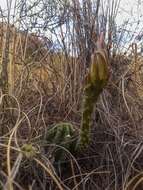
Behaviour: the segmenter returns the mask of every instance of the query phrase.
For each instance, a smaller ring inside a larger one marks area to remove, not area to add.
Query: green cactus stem
[[[59,148],[59,146],[63,147],[71,152],[73,152],[75,151],[76,143],[76,138],[78,133],[77,132],[71,123],[62,122],[57,124],[49,130],[48,131],[46,138],[46,142],[50,143],[48,144],[52,144],[59,145],[56,147],[55,145],[55,161],[63,160],[64,158],[65,151],[61,148]]]
[[[99,96],[106,85],[108,81],[109,76],[108,69],[108,60],[106,57],[106,52],[104,51],[100,51],[93,55],[95,56],[90,60],[92,60],[89,73],[88,74],[86,80],[85,89],[84,87],[83,106],[82,117],[80,134],[78,147],[81,149],[87,148],[90,142],[90,133],[92,117],[92,113],[95,105],[97,101]]]
[[[88,144],[89,146],[90,138],[90,132],[92,117],[91,119],[95,103],[96,103],[99,96],[102,90],[102,87],[101,89],[99,84],[99,86],[95,88],[92,84],[89,84],[85,87],[84,92],[83,106],[82,119],[81,124],[80,137],[79,142],[80,148],[87,148]]]

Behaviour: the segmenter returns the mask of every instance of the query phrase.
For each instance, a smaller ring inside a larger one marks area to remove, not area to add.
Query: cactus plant
[[[84,90],[83,103],[83,107],[82,118],[80,134],[79,140],[79,144],[80,148],[86,148],[88,145],[90,141],[90,134],[91,122],[91,118],[94,106],[99,96],[106,85],[108,81],[109,76],[108,67],[108,60],[106,56],[106,52],[103,50],[101,50],[101,51],[94,54],[91,59],[91,64],[89,72],[86,79],[86,82]]]
[[[47,134],[46,139],[48,143],[53,143],[62,146],[66,148],[70,151],[75,151],[82,150],[88,147],[90,140],[90,133],[92,117],[92,113],[94,108],[95,103],[96,103],[99,96],[107,84],[109,76],[108,65],[108,60],[106,52],[107,51],[101,50],[95,53],[91,58],[91,63],[88,74],[87,73],[84,89],[83,101],[81,127],[79,135],[78,133],[78,138],[76,138],[77,134],[77,132],[71,123],[62,123],[56,124],[53,128],[49,130]],[[56,156],[59,160],[61,156],[62,155],[62,151]]]
[[[75,130],[72,124],[70,123],[63,122],[56,124],[54,127],[49,130],[47,136],[46,135],[47,141],[50,141],[48,142],[53,143],[55,144],[64,146],[65,148],[70,146],[70,144],[74,135],[75,135]],[[69,143],[66,143],[67,142]]]
[[[77,133],[74,127],[71,123],[62,122],[57,124],[49,130],[46,136],[46,142],[60,146],[61,146],[72,152],[76,151],[75,150],[76,140]],[[57,147],[55,151],[56,152],[54,160],[56,161],[60,160],[64,158],[64,151]]]

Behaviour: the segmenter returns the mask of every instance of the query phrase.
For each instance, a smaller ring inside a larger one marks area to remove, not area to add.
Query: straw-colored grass
[[[80,190],[88,189],[125,190],[133,190],[142,185],[142,171],[143,167],[142,162],[142,140],[143,134],[142,127],[143,123],[142,116],[142,99],[136,87],[139,73],[137,72],[140,68],[142,64],[141,57],[134,51],[132,56],[122,55],[117,55],[110,60],[110,77],[108,85],[100,98],[93,115],[93,128],[91,132],[92,139],[89,148],[85,152],[72,154],[63,147],[56,145],[47,143],[44,137],[48,130],[56,123],[62,121],[72,123],[79,130],[81,118],[81,99],[83,91],[83,76],[86,71],[82,65],[82,57],[74,58],[69,55],[66,57],[63,52],[57,53],[49,52],[48,49],[44,49],[40,39],[36,44],[29,40],[36,37],[31,34],[21,34],[13,27],[13,35],[17,37],[10,42],[8,77],[9,90],[8,94],[0,93],[0,164],[0,188],[12,190],[19,189],[26,189],[37,190],[41,189]],[[59,163],[55,163],[54,158],[55,150],[60,149],[65,153],[65,159]],[[3,55],[5,42],[1,42],[1,56]],[[3,104],[5,97],[9,101],[4,107]],[[142,86],[142,82],[140,77],[140,86]]]

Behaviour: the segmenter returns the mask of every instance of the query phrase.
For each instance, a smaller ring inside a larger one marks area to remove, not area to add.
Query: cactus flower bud
[[[97,52],[93,55],[92,56],[91,60],[90,75],[91,83],[95,86],[100,84],[103,89],[104,87],[105,86],[107,82],[109,77],[108,64],[108,59],[105,51],[103,50],[101,50]]]

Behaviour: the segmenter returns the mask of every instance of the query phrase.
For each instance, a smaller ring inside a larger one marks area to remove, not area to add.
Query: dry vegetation
[[[61,18],[70,16],[72,25],[70,29],[68,21],[64,20],[67,25],[68,40],[64,38],[64,32],[61,23],[59,25],[59,35],[61,39],[61,45],[63,49],[59,51],[50,48],[51,41],[45,37],[41,36],[35,32],[21,31],[17,26],[6,24],[9,22],[2,22],[0,26],[0,72],[1,76],[0,81],[0,189],[9,190],[117,190],[139,190],[143,189],[143,147],[142,143],[143,135],[143,92],[142,69],[142,56],[137,53],[137,44],[131,44],[127,52],[120,52],[120,48],[111,38],[115,30],[112,24],[114,22],[113,15],[117,13],[118,1],[112,0],[112,6],[106,8],[111,9],[106,16],[106,10],[101,14],[99,10],[103,5],[100,1],[96,0],[96,9],[93,9],[92,1],[85,1],[81,7],[79,1],[72,1],[72,6],[66,5],[69,13],[62,14]],[[82,108],[82,99],[85,80],[91,61],[91,56],[96,49],[101,45],[98,41],[102,26],[99,21],[99,26],[94,23],[98,21],[100,13],[103,17],[108,16],[111,23],[105,23],[105,43],[102,48],[108,50],[108,56],[110,75],[108,84],[100,96],[96,105],[92,118],[92,122],[91,139],[89,147],[80,152],[70,152],[66,146],[62,144],[52,144],[47,141],[46,136],[49,130],[56,124],[60,122],[67,122],[72,124],[75,128],[76,133],[79,134],[81,122]],[[64,159],[55,160],[57,148],[64,154]],[[72,40],[72,43],[67,45],[66,42]],[[83,25],[86,21],[90,25]]]

